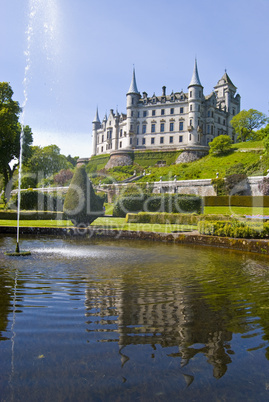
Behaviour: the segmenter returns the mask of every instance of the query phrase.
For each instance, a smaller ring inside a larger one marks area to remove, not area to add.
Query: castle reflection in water
[[[157,344],[164,348],[173,347],[178,347],[178,352],[167,355],[180,359],[181,367],[185,366],[196,354],[201,353],[207,358],[208,363],[213,366],[213,376],[218,379],[224,375],[231,360],[232,352],[230,342],[232,338],[232,332],[228,330],[228,319],[225,309],[215,311],[201,296],[198,289],[191,289],[185,286],[159,284],[154,291],[146,285],[138,288],[135,282],[131,283],[123,279],[114,283],[106,281],[93,283],[86,291],[87,331],[101,335],[99,341],[108,342],[118,342],[121,356],[122,364],[129,360],[128,353],[124,348],[129,345],[152,345],[152,358]]]

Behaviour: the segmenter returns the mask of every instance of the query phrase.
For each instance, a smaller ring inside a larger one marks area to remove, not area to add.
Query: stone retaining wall
[[[136,231],[123,231],[108,229],[95,229],[91,227],[84,229],[79,229],[75,227],[63,228],[37,228],[21,227],[20,230],[21,235],[48,235],[56,237],[83,236],[89,238],[106,238],[118,240],[121,239],[132,239],[167,242],[179,244],[187,244],[197,246],[208,246],[254,253],[269,254],[269,240],[253,239],[244,239],[213,236],[202,235],[197,232],[187,233],[160,233]],[[11,234],[15,235],[17,231],[17,227],[0,227],[0,234]]]

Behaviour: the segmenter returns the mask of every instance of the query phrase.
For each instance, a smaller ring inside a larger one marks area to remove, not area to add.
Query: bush
[[[235,195],[233,196],[205,196],[204,199],[204,206],[230,206],[251,207],[269,207],[269,196],[253,196]]]
[[[255,221],[251,222],[225,221],[204,221],[198,221],[198,230],[201,234],[217,236],[239,238],[265,238],[269,237],[269,223],[265,222],[259,222]]]
[[[33,189],[29,189],[25,191],[21,191],[21,195],[20,208],[22,210],[28,210],[51,211],[63,211],[63,196],[59,195],[55,196],[55,195],[40,191],[34,191]],[[9,207],[13,207],[13,208],[18,206],[18,194],[13,195],[9,203]]]
[[[209,152],[210,154],[214,154],[221,155],[227,153],[231,150],[232,142],[231,138],[227,135],[221,135],[219,136],[214,138],[213,141],[209,142],[210,151]]]
[[[269,195],[269,177],[265,177],[260,183],[259,181],[258,188],[261,193],[262,192],[263,195]]]
[[[226,188],[226,184],[224,179],[222,178],[211,179],[211,184],[212,184],[215,191],[218,197],[219,196],[227,195]]]
[[[96,219],[100,216],[104,215],[103,205],[104,199],[96,195],[93,188],[91,183],[83,166],[77,168],[75,172],[66,195],[64,203],[64,213],[71,219],[73,224],[80,225],[84,225],[88,226]]]
[[[226,187],[226,194],[229,195],[236,194],[241,195],[245,194],[248,190],[249,188],[248,179],[246,175],[244,174],[234,174],[227,176],[225,181]]]
[[[140,223],[161,224],[179,224],[192,225],[196,225],[199,219],[199,215],[195,214],[191,214],[169,213],[153,213],[141,212],[137,214],[130,214],[130,213],[126,215],[126,221],[130,223]]]
[[[155,194],[151,196],[147,194],[142,193],[135,195],[131,195],[128,197],[122,197],[117,200],[113,211],[113,215],[123,217],[128,213],[141,212],[141,211],[148,212],[155,212],[184,213],[201,213],[202,207],[202,198],[197,196],[174,194]]]

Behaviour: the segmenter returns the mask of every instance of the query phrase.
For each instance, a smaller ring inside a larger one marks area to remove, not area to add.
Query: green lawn
[[[196,226],[187,225],[165,224],[153,224],[131,223],[126,223],[125,218],[120,218],[102,217],[97,219],[91,224],[91,228],[98,230],[102,230],[106,229],[139,231],[152,232],[157,232],[170,233],[173,231],[183,231],[196,230]],[[57,227],[73,227],[71,221],[47,220],[40,220],[36,221],[30,220],[24,220],[20,222],[20,227],[48,227],[52,228]],[[0,226],[6,226],[17,227],[17,220],[0,220]]]
[[[216,207],[206,206],[208,207],[204,207],[204,214],[219,214],[240,215],[269,215],[269,208],[253,207],[247,207],[227,206],[220,206]]]

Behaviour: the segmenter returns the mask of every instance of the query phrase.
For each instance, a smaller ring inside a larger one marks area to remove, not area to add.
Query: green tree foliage
[[[209,143],[210,149],[210,154],[222,155],[229,152],[231,148],[232,142],[231,138],[227,135],[221,135],[217,137],[216,137]]]
[[[255,134],[253,134],[253,131],[258,129],[268,122],[268,119],[265,114],[254,109],[243,110],[232,118],[231,122],[230,122],[238,136],[237,139],[243,142],[249,139],[254,139],[253,136],[255,137]]]
[[[30,176],[36,180],[36,184],[41,180],[59,172],[59,170],[72,168],[71,164],[64,155],[60,154],[60,148],[55,145],[44,146],[46,147],[35,146],[31,147],[31,156],[25,163],[25,172],[27,172],[29,177]]]
[[[18,164],[18,160],[20,153],[20,138],[22,130],[23,132],[23,159],[26,160],[30,157],[30,146],[33,140],[31,130],[29,126],[24,126],[23,131],[19,121],[19,116],[21,109],[18,102],[17,102],[12,99],[13,91],[8,82],[1,82],[0,85],[0,173],[2,173],[4,178],[4,185],[6,186],[13,176]],[[12,161],[14,166],[9,165]]]
[[[100,197],[95,194],[92,184],[88,177],[84,166],[82,166],[77,168],[75,172],[66,195],[64,203],[64,212],[72,221],[76,225],[83,225],[88,226],[96,219],[100,216],[104,216],[103,204],[104,200]]]

